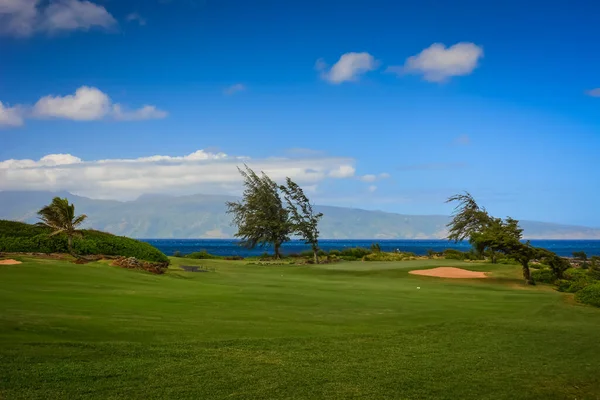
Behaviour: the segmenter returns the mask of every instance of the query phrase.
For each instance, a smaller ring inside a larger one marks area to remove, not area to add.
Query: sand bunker
[[[466,270],[458,268],[450,267],[439,267],[431,269],[423,270],[417,270],[409,271],[410,274],[435,277],[464,279],[467,278],[487,278],[484,272],[479,272]]]
[[[0,265],[14,265],[21,264],[22,262],[11,259],[6,259],[8,260],[0,260]]]

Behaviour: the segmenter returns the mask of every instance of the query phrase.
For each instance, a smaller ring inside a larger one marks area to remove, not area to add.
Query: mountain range
[[[238,199],[230,196],[212,195],[195,195],[176,197],[164,195],[144,195],[133,201],[98,200],[79,196],[64,192],[31,191],[26,192],[6,191],[0,193],[0,218],[33,223],[37,221],[36,211],[49,203],[54,196],[66,197],[75,204],[77,213],[83,213],[89,215],[85,227],[97,229],[119,235],[137,238],[231,238],[235,232],[235,227],[231,226],[231,218],[226,213],[226,202]],[[446,224],[450,221],[450,216],[436,215],[407,215],[377,211],[328,206],[316,206],[316,209],[324,214],[320,227],[321,237],[332,239],[441,239],[446,237]],[[600,239],[600,229],[584,227],[532,221],[520,221],[525,237],[539,239]]]

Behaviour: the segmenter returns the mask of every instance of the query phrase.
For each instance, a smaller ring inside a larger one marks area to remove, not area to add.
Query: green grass
[[[116,268],[102,262],[77,265],[59,261],[23,258],[23,265],[0,266],[0,399],[600,399],[600,309],[573,304],[572,296],[543,287],[528,288],[520,283],[518,266],[465,263],[448,260],[423,260],[393,263],[359,262],[312,266],[249,266],[243,261],[173,259],[168,274],[160,276]],[[449,280],[409,275],[408,270],[444,265],[493,272],[493,280]],[[186,273],[178,269],[178,265],[201,265],[215,271],[203,273]]]

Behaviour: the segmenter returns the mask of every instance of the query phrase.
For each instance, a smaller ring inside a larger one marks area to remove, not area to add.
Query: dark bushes
[[[582,289],[576,293],[575,298],[578,302],[595,306],[600,308],[600,283],[596,283],[588,286]]]
[[[531,272],[531,276],[535,283],[536,282],[543,283],[552,284],[556,282],[557,278],[553,271],[551,269],[547,268],[540,268],[542,269],[535,270]]]
[[[100,255],[134,257],[141,260],[165,263],[170,262],[163,253],[149,244],[132,239],[94,230],[82,230],[83,238],[74,238],[73,246],[76,253],[82,255]],[[50,253],[68,253],[67,239],[65,235],[48,236],[51,232],[48,228],[12,221],[0,221],[0,252],[25,252]]]

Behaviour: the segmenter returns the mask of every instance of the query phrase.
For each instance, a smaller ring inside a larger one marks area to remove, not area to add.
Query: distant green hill
[[[20,222],[0,220],[0,252],[30,252],[53,253],[68,253],[67,240],[64,235],[49,236],[51,229]],[[125,237],[120,237],[107,233],[94,230],[83,230],[83,238],[74,238],[74,250],[81,255],[105,255],[133,257],[143,260],[157,262],[169,262],[168,258],[161,252],[149,244]]]
[[[36,222],[36,212],[56,195],[67,197],[76,204],[78,213],[86,213],[89,217],[86,226],[124,236],[139,238],[231,238],[236,231],[230,224],[230,217],[226,213],[225,202],[237,199],[229,196],[199,195],[175,197],[156,195],[143,196],[134,201],[124,202],[108,200],[95,200],[66,193],[36,192],[0,192],[0,218],[29,222]],[[449,217],[440,215],[406,215],[375,211],[326,206],[316,206],[324,215],[320,228],[323,238],[338,239],[413,239],[444,238]],[[549,239],[600,239],[600,229],[530,221],[521,221],[526,238]]]

